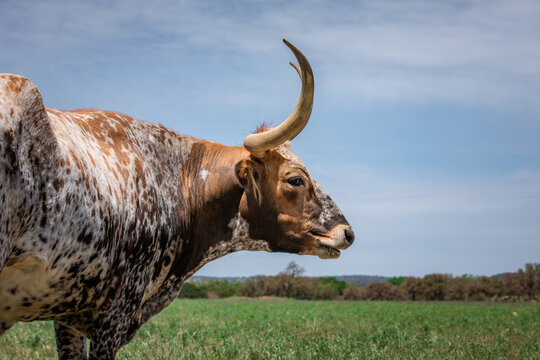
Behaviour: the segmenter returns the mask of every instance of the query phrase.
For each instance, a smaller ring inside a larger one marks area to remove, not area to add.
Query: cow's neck
[[[183,245],[175,265],[175,273],[184,279],[188,278],[206,263],[233,252],[243,250],[268,250],[266,241],[249,239],[248,223],[239,215],[239,207],[244,191],[235,174],[235,165],[250,154],[242,147],[231,147],[204,141],[193,144],[188,162],[184,166],[181,173],[182,191],[184,203],[183,223]]]

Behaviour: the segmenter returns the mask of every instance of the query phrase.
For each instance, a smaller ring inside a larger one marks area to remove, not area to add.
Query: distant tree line
[[[514,273],[506,273],[501,278],[495,277],[465,275],[456,277],[446,274],[430,274],[423,277],[395,277],[383,282],[376,281],[362,287],[331,277],[314,278],[302,276],[304,270],[292,261],[283,272],[275,276],[261,276],[243,281],[212,280],[203,282],[188,281],[183,286],[179,296],[183,298],[222,298],[239,296],[246,297],[285,297],[306,300],[328,299],[343,300],[445,301],[540,301],[540,263],[526,264],[524,268]]]

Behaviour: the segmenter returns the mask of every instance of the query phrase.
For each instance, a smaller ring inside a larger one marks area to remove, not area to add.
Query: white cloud
[[[63,1],[29,2],[8,1],[1,4],[0,29],[4,39],[0,43],[7,56],[16,61],[18,46],[36,48],[44,59],[70,57],[69,53],[52,55],[48,52],[92,51],[92,58],[119,57],[128,61],[134,56],[153,60],[194,51],[210,52],[214,56],[234,55],[239,58],[281,52],[279,38],[286,37],[300,46],[316,66],[322,87],[337,92],[348,92],[367,100],[446,101],[511,106],[537,106],[540,87],[540,48],[537,44],[540,33],[540,4],[535,1],[476,1],[463,3],[422,1],[371,1],[357,2],[297,1],[276,3],[239,1],[233,2],[167,1],[67,2]]]

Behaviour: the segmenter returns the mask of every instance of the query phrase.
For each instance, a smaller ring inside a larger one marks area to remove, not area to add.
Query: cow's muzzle
[[[321,258],[327,259],[328,258],[338,258],[340,255],[340,250],[346,249],[351,246],[354,241],[354,233],[352,229],[349,225],[337,225],[325,236],[316,235],[316,239],[317,249],[316,254]]]

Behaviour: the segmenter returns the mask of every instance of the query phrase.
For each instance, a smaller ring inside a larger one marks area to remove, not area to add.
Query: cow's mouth
[[[323,242],[320,238],[317,238],[316,241],[317,245],[317,249],[316,253],[320,258],[325,259],[330,259],[337,258],[341,255],[339,250],[324,243]]]

